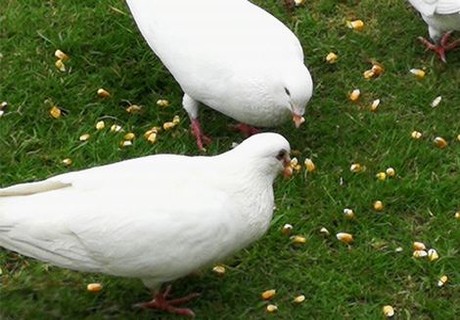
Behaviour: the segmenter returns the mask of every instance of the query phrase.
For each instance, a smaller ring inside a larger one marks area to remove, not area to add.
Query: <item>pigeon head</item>
[[[278,104],[288,109],[292,115],[292,119],[294,122],[297,129],[305,120],[303,116],[305,112],[306,105],[312,96],[313,90],[313,84],[311,76],[307,68],[302,64],[297,64],[293,67],[284,69],[280,81],[282,83],[278,83],[277,95]]]
[[[255,166],[259,171],[265,175],[270,176],[274,179],[281,171],[285,176],[289,176],[292,172],[290,164],[291,160],[290,155],[290,143],[282,136],[280,134],[267,132],[254,135],[245,140],[234,149],[234,153],[245,163],[252,167]]]

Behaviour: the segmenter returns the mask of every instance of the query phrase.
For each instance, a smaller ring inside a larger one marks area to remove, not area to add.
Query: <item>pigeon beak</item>
[[[291,177],[293,173],[293,169],[291,165],[291,159],[289,155],[287,154],[286,154],[283,160],[283,164],[284,168],[283,171],[283,175],[286,179],[287,178]]]
[[[305,118],[302,115],[296,114],[294,112],[293,116],[293,120],[295,124],[295,127],[298,128],[299,128],[301,124],[305,122]]]

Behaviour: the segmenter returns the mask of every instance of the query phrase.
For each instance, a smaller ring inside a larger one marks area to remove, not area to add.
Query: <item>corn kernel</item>
[[[428,258],[430,261],[434,261],[438,259],[439,259],[439,255],[436,250],[432,248],[428,250]]]
[[[416,258],[422,258],[427,256],[429,254],[424,250],[417,250],[413,251],[413,257]]]
[[[65,166],[69,166],[72,165],[73,161],[69,158],[66,158],[62,160],[62,162]]]
[[[225,267],[221,265],[216,265],[218,266],[213,267],[212,271],[217,274],[221,276],[225,274],[226,270],[226,268]]]
[[[97,130],[101,130],[105,128],[105,122],[101,120],[102,121],[99,121],[97,122],[95,127],[96,127]]]
[[[49,109],[49,113],[53,118],[57,119],[61,117],[62,113],[61,109],[60,108],[56,106],[52,106],[50,110]]]
[[[298,295],[300,296],[296,296],[293,300],[293,302],[299,304],[305,301],[306,298],[305,295]]]
[[[348,208],[345,208],[343,211],[343,213],[345,217],[346,218],[350,220],[355,218],[355,214],[353,210]]]
[[[131,144],[133,144],[131,140],[123,140],[120,144],[121,147],[129,147],[133,145]]]
[[[149,134],[146,139],[147,139],[148,142],[152,143],[152,144],[156,142],[157,138],[157,133],[153,132]]]
[[[413,249],[416,250],[426,250],[426,247],[424,243],[422,242],[415,241],[417,242],[413,242]]]
[[[435,145],[439,148],[441,149],[446,148],[448,144],[446,140],[444,138],[440,137],[436,137],[434,140]]]
[[[3,110],[7,108],[8,106],[8,102],[4,101],[1,103],[0,104],[0,110]]]
[[[445,275],[443,275],[443,277],[442,275],[438,281],[437,286],[440,287],[444,286],[447,282],[448,281],[448,277]]]
[[[271,290],[267,290],[262,293],[261,296],[263,300],[269,300],[273,298],[276,294],[276,290],[274,289],[269,289]]]
[[[270,313],[274,313],[278,311],[278,307],[276,305],[271,304],[267,305],[266,310],[266,311]]]
[[[362,31],[364,27],[364,22],[361,20],[354,20],[352,21],[347,21],[346,23],[349,28],[359,31]]]
[[[370,109],[370,110],[374,112],[377,111],[378,108],[380,103],[380,99],[375,99],[372,103]]]
[[[354,173],[358,173],[362,171],[363,171],[363,166],[361,164],[357,163],[353,163],[350,167],[350,171]]]
[[[312,172],[316,170],[316,166],[310,158],[306,158],[304,162],[304,164],[306,168],[307,172]]]
[[[298,245],[304,244],[308,241],[307,240],[304,236],[297,235],[292,237],[291,236],[292,242],[293,244]]]
[[[381,181],[385,181],[387,177],[387,176],[386,172],[380,172],[376,174],[376,178]]]
[[[58,59],[57,61],[56,59],[55,66],[59,71],[64,72],[66,71],[66,68],[64,62],[60,59]]]
[[[298,6],[299,6],[305,3],[306,0],[294,0],[295,5]]]
[[[460,211],[459,211],[455,213],[454,216],[457,220],[460,220]]]
[[[341,232],[336,234],[336,238],[340,241],[345,242],[343,243],[349,244],[353,242],[353,237],[352,235],[348,233]]]
[[[375,75],[374,71],[370,70],[366,70],[365,72],[364,70],[363,77],[367,80],[368,80],[374,77]]]
[[[418,131],[414,131],[411,133],[411,137],[414,139],[420,139],[422,137],[422,133]]]
[[[394,316],[394,308],[390,305],[385,305],[382,309],[384,315],[388,318],[390,318]]]
[[[173,118],[172,122],[176,125],[178,125],[180,122],[180,117],[177,115],[176,114]]]
[[[67,61],[69,58],[69,56],[59,49],[57,49],[54,54],[56,58],[57,58],[63,62]]]
[[[413,69],[410,70],[411,73],[415,75],[418,79],[422,79],[424,78],[426,73],[425,72],[424,70],[418,69],[413,68]]]
[[[349,98],[352,102],[356,102],[359,98],[361,93],[359,89],[355,89],[349,94]]]
[[[457,136],[457,140],[460,141],[460,134],[458,135]]]
[[[285,224],[282,229],[282,233],[285,235],[290,235],[292,233],[293,227],[291,224]]]
[[[90,136],[90,134],[86,133],[82,135],[79,137],[80,142],[81,141],[85,141],[89,140]]]
[[[384,70],[383,66],[377,63],[374,63],[371,69],[373,73],[377,76],[381,75],[384,71]]]
[[[383,203],[381,203],[383,202],[378,200],[374,202],[373,207],[375,211],[382,211],[384,207]]]
[[[175,127],[176,125],[175,123],[171,122],[165,122],[163,125],[163,129],[166,131],[171,129]]]
[[[440,103],[442,100],[442,96],[439,96],[437,97],[432,101],[431,106],[433,108],[437,107]]]
[[[110,96],[110,93],[106,90],[102,88],[99,88],[97,91],[97,95],[102,98],[105,98]]]
[[[110,129],[111,132],[118,132],[122,130],[122,127],[119,125],[113,124]]]
[[[385,170],[387,171],[385,171],[387,176],[390,177],[394,177],[396,173],[395,174],[395,169],[391,167],[390,167]]]
[[[158,105],[156,106],[162,107],[164,108],[169,106],[170,104],[170,102],[168,100],[164,99],[161,99],[157,100],[156,104]]]
[[[324,235],[329,236],[330,234],[329,230],[327,228],[323,227],[320,229],[320,233],[322,233]]]
[[[131,132],[128,133],[124,135],[124,139],[127,140],[131,141],[135,139],[135,134]]]
[[[327,54],[326,58],[325,58],[327,63],[332,64],[336,63],[338,59],[338,55],[332,52],[331,52]]]
[[[87,285],[87,291],[91,292],[96,293],[101,291],[103,287],[102,284],[98,283],[91,283]]]
[[[142,109],[142,107],[138,105],[131,105],[126,108],[126,110],[127,112],[132,114],[139,113]]]

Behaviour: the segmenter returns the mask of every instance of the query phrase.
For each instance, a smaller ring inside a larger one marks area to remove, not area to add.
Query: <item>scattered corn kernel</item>
[[[49,109],[49,113],[53,118],[57,119],[61,117],[62,113],[61,109],[60,108],[56,106],[52,106],[50,110]]]
[[[386,180],[387,176],[386,172],[380,172],[376,174],[376,178],[381,181],[382,181]]]
[[[99,88],[97,91],[97,95],[102,98],[105,98],[110,96],[110,93],[106,90],[102,88]]]
[[[96,293],[101,291],[103,287],[102,284],[98,283],[91,283],[87,285],[87,291]]]
[[[422,79],[424,78],[426,73],[425,72],[424,70],[414,68],[410,70],[411,73],[415,75],[418,79]]]
[[[384,69],[382,65],[377,63],[374,63],[371,69],[372,72],[377,76],[381,75],[384,71]]]
[[[365,72],[364,70],[363,77],[367,80],[368,80],[374,77],[375,75],[374,71],[370,70],[366,70]]]
[[[2,111],[0,108],[0,116],[1,118],[4,114],[5,113],[3,109]]]
[[[458,135],[457,136],[457,140],[460,141],[460,134]]]
[[[282,233],[286,235],[290,235],[292,233],[293,227],[291,224],[285,224],[282,229]]]
[[[325,234],[323,235],[329,236],[330,234],[329,230],[327,228],[323,227],[320,229],[320,233]]]
[[[352,102],[356,102],[359,98],[361,93],[359,89],[355,89],[349,94],[349,98]]]
[[[358,173],[362,171],[363,171],[363,166],[361,164],[357,163],[353,163],[350,167],[350,171],[354,173]]]
[[[308,241],[307,240],[304,236],[296,235],[291,237],[292,241],[293,244],[298,245],[304,244]]]
[[[294,0],[295,5],[298,6],[299,6],[305,3],[306,0]]]
[[[331,52],[327,54],[326,58],[325,58],[327,63],[332,64],[336,63],[338,59],[338,55],[332,52]]]
[[[160,99],[158,100],[157,100],[156,104],[160,107],[167,107],[171,104],[170,103],[168,100],[164,99]]]
[[[300,296],[296,296],[293,300],[293,302],[299,304],[305,301],[306,298],[305,295],[298,295]]]
[[[401,247],[397,247],[395,250],[395,252],[399,252],[398,253],[403,251],[403,248]]]
[[[79,137],[80,142],[81,141],[85,141],[89,140],[90,136],[90,134],[86,133],[82,135]]]
[[[73,161],[69,158],[66,158],[62,160],[62,162],[65,166],[69,166],[72,165]]]
[[[375,211],[382,211],[384,207],[383,203],[381,203],[383,202],[378,200],[373,203],[373,207]]]
[[[3,101],[0,105],[0,110],[1,110],[5,109],[8,105],[9,104],[5,101]]]
[[[439,96],[437,97],[432,101],[431,106],[432,107],[434,108],[438,106],[442,100],[442,96]]]
[[[310,158],[306,158],[304,162],[304,164],[306,168],[307,172],[312,172],[316,170],[316,166]]]
[[[271,304],[267,305],[266,310],[266,311],[270,313],[274,313],[278,311],[278,307],[276,305]]]
[[[215,266],[212,270],[212,271],[221,276],[225,274],[226,270],[226,268],[225,267],[221,265],[219,265]]]
[[[345,208],[343,211],[343,213],[345,217],[346,218],[350,220],[355,218],[355,214],[353,210],[348,208]]]
[[[142,109],[142,107],[138,105],[131,105],[127,107],[126,110],[129,113],[136,114],[134,113],[139,113]]]
[[[299,165],[298,160],[296,157],[293,157],[291,160],[290,165],[292,169],[296,171],[300,171],[301,170],[301,166]]]
[[[105,122],[101,120],[102,121],[99,121],[97,122],[95,127],[96,127],[97,130],[101,130],[105,128]]]
[[[176,125],[178,125],[180,122],[180,117],[177,115],[176,114],[173,118],[172,122]]]
[[[440,137],[436,137],[433,141],[434,141],[434,143],[438,148],[442,149],[446,147],[447,147],[448,143],[447,142],[444,138]]]
[[[413,253],[413,257],[416,258],[422,258],[427,256],[429,254],[424,250],[415,250]]]
[[[443,277],[442,275],[438,281],[437,286],[440,287],[444,286],[447,282],[448,281],[448,277],[445,275],[443,275]]]
[[[377,111],[378,108],[380,103],[380,99],[376,99],[372,102],[370,110],[374,112]]]
[[[439,259],[439,255],[436,250],[432,248],[428,250],[428,258],[430,261],[434,261],[438,259]]]
[[[460,220],[460,211],[457,211],[454,215],[454,217],[458,220]]]
[[[111,132],[118,132],[122,130],[122,127],[119,125],[113,124],[110,129]]]
[[[64,62],[60,59],[58,59],[57,61],[56,59],[55,66],[59,71],[64,72],[66,71],[66,68]]]
[[[175,123],[171,122],[165,122],[163,125],[163,129],[166,130],[166,131],[171,129],[175,127],[176,125]]]
[[[261,296],[263,300],[269,300],[273,298],[276,294],[276,289],[269,289],[271,290],[267,290],[262,293]]]
[[[135,139],[135,134],[131,132],[128,133],[124,135],[124,139],[127,140],[131,141]]]
[[[341,241],[347,244],[349,244],[353,242],[353,237],[352,235],[348,233],[341,232],[336,234],[336,238]]]
[[[131,140],[123,140],[120,144],[121,147],[129,147],[133,145],[131,144],[133,144]]]
[[[153,132],[151,133],[146,137],[147,141],[148,141],[153,144],[154,143],[156,142],[157,138],[157,133]]]
[[[54,54],[56,58],[57,58],[63,62],[67,61],[69,58],[69,56],[59,49],[57,49]]]
[[[424,243],[422,242],[415,241],[417,242],[413,242],[413,249],[416,250],[426,250],[426,247]]]
[[[363,30],[364,26],[364,22],[361,20],[354,20],[352,21],[347,21],[346,23],[349,28],[359,31]]]
[[[390,305],[385,305],[382,309],[384,315],[388,318],[390,318],[394,316],[394,308]]]
[[[422,137],[422,133],[418,131],[414,131],[411,133],[411,137],[414,139],[420,139]]]
[[[396,173],[394,168],[390,167],[385,170],[387,171],[385,171],[387,176],[390,177],[394,177]]]

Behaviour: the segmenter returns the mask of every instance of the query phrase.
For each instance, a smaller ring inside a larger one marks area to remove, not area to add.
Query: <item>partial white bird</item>
[[[57,266],[85,272],[98,272],[116,276],[140,278],[155,293],[152,301],[140,304],[141,307],[158,309],[184,315],[193,315],[192,310],[176,307],[179,303],[187,301],[193,296],[167,301],[168,290],[160,292],[161,285],[186,275],[200,268],[219,261],[248,245],[262,236],[269,227],[274,208],[273,182],[277,175],[286,168],[285,172],[290,174],[290,145],[283,136],[273,133],[261,133],[250,137],[228,152],[215,156],[154,155],[55,176],[42,181],[20,184],[0,189],[0,246]]]
[[[421,13],[423,19],[428,25],[428,29],[430,37],[434,42],[433,44],[428,40],[420,36],[419,39],[428,49],[435,51],[443,62],[446,62],[446,52],[460,45],[460,39],[450,43],[448,41],[452,31],[460,31],[460,0],[409,0],[412,5]]]
[[[151,48],[175,78],[184,92],[183,105],[191,120],[191,126],[199,148],[203,149],[203,142],[208,143],[209,139],[202,132],[198,116],[198,109],[200,102],[244,124],[256,127],[273,127],[281,124],[292,117],[297,127],[305,121],[303,117],[306,105],[312,95],[313,86],[311,76],[304,62],[304,57],[301,45],[297,38],[288,28],[272,15],[246,0],[126,0],[139,29]]]

